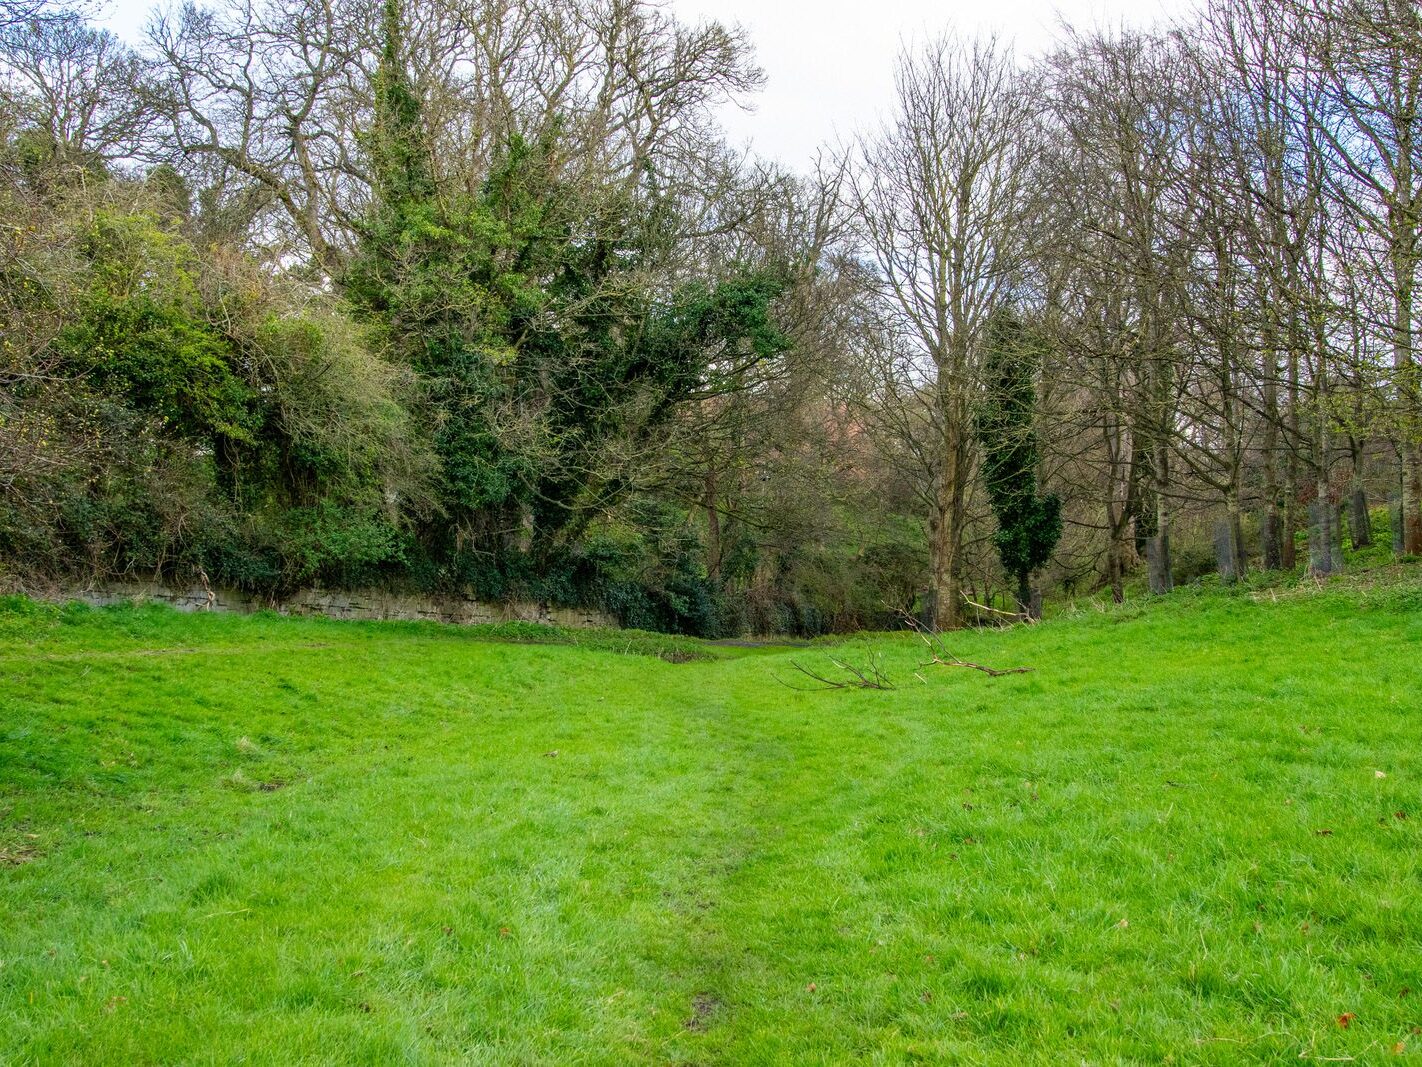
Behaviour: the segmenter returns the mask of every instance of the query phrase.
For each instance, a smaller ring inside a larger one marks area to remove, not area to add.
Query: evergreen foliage
[[[976,414],[976,429],[982,453],[982,476],[998,526],[993,540],[1004,569],[1016,580],[1021,611],[1030,610],[1030,574],[1047,562],[1060,540],[1063,527],[1061,501],[1055,494],[1040,494],[1040,461],[1037,429],[1037,372],[1040,362],[1040,342],[1010,308],[997,310],[987,330],[983,398]]]
[[[671,212],[658,209],[651,191],[577,184],[559,172],[558,129],[534,142],[511,133],[475,195],[440,187],[433,173],[428,132],[405,65],[398,0],[387,0],[370,145],[374,199],[360,230],[360,249],[342,281],[346,295],[395,357],[418,375],[438,465],[438,514],[422,525],[420,539],[427,581],[498,595],[619,586],[585,576],[599,556],[580,547],[590,525],[635,489],[636,478],[619,459],[645,451],[682,403],[735,384],[721,379],[750,362],[774,359],[790,347],[770,311],[784,284],[769,270],[732,270],[726,277],[693,279],[665,293],[648,270],[667,251]],[[680,629],[685,610],[624,609],[616,609],[640,622]]]

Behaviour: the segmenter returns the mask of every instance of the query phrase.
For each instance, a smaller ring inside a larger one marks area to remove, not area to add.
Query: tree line
[[[644,0],[231,0],[154,12],[141,45],[126,45],[75,9],[3,0],[0,33],[0,573],[11,586],[128,577],[233,585],[277,597],[303,585],[370,586],[595,605],[636,626],[711,635],[752,630],[815,633],[885,625],[906,611],[940,627],[1039,610],[1042,590],[1125,592],[1133,580],[1159,595],[1207,571],[1237,582],[1249,569],[1337,571],[1345,528],[1355,547],[1371,543],[1372,504],[1391,502],[1396,553],[1422,556],[1422,394],[1414,336],[1422,209],[1422,16],[1409,0],[1218,0],[1189,22],[1156,30],[1069,31],[1046,56],[1026,63],[999,41],[942,36],[903,52],[892,116],[798,175],[736,148],[715,121],[720,107],[752,99],[762,79],[744,32],[712,22],[686,23]]]

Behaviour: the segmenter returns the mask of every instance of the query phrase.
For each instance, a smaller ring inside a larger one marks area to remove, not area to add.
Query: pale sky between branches
[[[733,141],[800,171],[809,168],[820,147],[840,143],[877,122],[892,106],[894,59],[903,45],[951,29],[966,35],[995,32],[1025,57],[1042,53],[1059,37],[1063,21],[1083,29],[1124,25],[1140,28],[1187,11],[1191,0],[666,0],[666,5],[685,21],[710,18],[747,28],[767,80],[763,89],[751,102],[751,110],[728,106],[721,117]],[[152,4],[149,0],[115,0],[104,22],[128,40],[138,40]]]

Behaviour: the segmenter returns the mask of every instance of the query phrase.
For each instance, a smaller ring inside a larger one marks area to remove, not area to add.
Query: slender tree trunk
[[[1033,598],[1029,572],[1024,571],[1017,574],[1017,604],[1019,616],[1025,621],[1032,618]]]
[[[1413,152],[1413,128],[1410,122],[1402,122],[1397,127],[1398,139],[1394,179],[1397,201],[1389,206],[1393,295],[1393,362],[1402,413],[1402,470],[1403,554],[1422,555],[1422,391],[1414,342],[1414,324],[1418,229],[1418,197],[1414,191]],[[1414,109],[1408,117],[1415,123],[1417,114]]]
[[[1354,482],[1350,496],[1350,511],[1349,520],[1350,538],[1353,549],[1358,550],[1372,545],[1372,534],[1370,514],[1366,490],[1360,482]]]
[[[1265,369],[1263,394],[1264,408],[1264,436],[1262,444],[1265,476],[1263,510],[1261,525],[1261,544],[1262,566],[1267,571],[1276,571],[1282,567],[1283,541],[1279,454],[1280,436],[1277,377],[1278,373],[1278,357],[1272,347],[1267,347],[1269,362]]]
[[[1309,551],[1310,555],[1309,572],[1313,577],[1324,577],[1335,573],[1341,569],[1341,545],[1337,536],[1338,508],[1329,498],[1326,476],[1320,475],[1316,483],[1317,496],[1310,506]]]
[[[1275,571],[1282,567],[1282,538],[1283,518],[1275,494],[1270,494],[1266,501],[1261,525],[1262,557],[1262,564],[1265,570]]]
[[[1331,575],[1342,570],[1342,553],[1338,527],[1339,511],[1336,501],[1332,499],[1330,476],[1332,445],[1329,428],[1329,421],[1321,409],[1316,422],[1315,454],[1313,460],[1315,471],[1315,498],[1311,508],[1310,539],[1310,572],[1315,576]],[[1313,327],[1316,361],[1313,384],[1320,410],[1330,390],[1327,356],[1328,352],[1324,321],[1315,312]]]
[[[1244,471],[1245,444],[1243,437],[1243,427],[1245,416],[1243,405],[1239,400],[1233,374],[1226,378],[1226,384],[1235,392],[1227,407],[1231,414],[1229,423],[1231,474],[1230,488],[1227,500],[1227,508],[1230,531],[1231,552],[1236,580],[1243,580],[1247,573],[1247,553],[1243,533],[1243,504],[1246,494]]]
[[[1242,579],[1248,575],[1248,553],[1245,541],[1241,510],[1237,506],[1232,519],[1232,532],[1238,576]]]
[[[958,391],[958,384],[940,367],[938,404],[943,430],[933,517],[930,521],[930,559],[933,575],[933,626],[945,630],[958,628],[962,621],[962,543],[965,521],[967,478],[969,474],[969,403]],[[966,366],[966,353],[959,353],[959,366]]]
[[[936,490],[934,510],[929,522],[931,582],[930,625],[937,629],[947,630],[957,628],[961,621],[961,562],[960,558],[962,495],[958,432],[951,427],[945,432],[944,453]]]
[[[961,621],[962,589],[955,542],[951,505],[937,507],[930,523],[932,581],[928,609],[928,624],[935,629],[948,630],[957,628]]]
[[[1113,602],[1119,604],[1124,601],[1124,575],[1125,571],[1124,552],[1124,543],[1122,537],[1118,534],[1112,537],[1108,547],[1108,557],[1107,562],[1108,580],[1112,595]]]
[[[1101,425],[1103,446],[1109,461],[1105,481],[1105,515],[1108,534],[1106,577],[1115,603],[1122,603],[1124,599],[1124,579],[1134,552],[1133,518],[1136,506],[1137,482],[1134,472],[1136,462],[1135,441],[1118,418],[1107,414]]]
[[[1233,581],[1242,581],[1247,575],[1247,558],[1243,538],[1241,487],[1237,479],[1235,484],[1229,493],[1226,501],[1227,517],[1227,543]]]
[[[1422,555],[1422,446],[1409,443],[1402,447],[1402,551],[1404,555],[1415,556]]]
[[[1422,555],[1422,416],[1419,412],[1419,377],[1413,341],[1412,319],[1414,308],[1413,272],[1408,254],[1399,251],[1396,258],[1409,260],[1395,265],[1394,333],[1393,356],[1398,391],[1402,406],[1401,468],[1402,548],[1405,555]]]
[[[1363,477],[1363,444],[1355,439],[1351,442],[1352,474],[1349,501],[1349,518],[1348,523],[1351,543],[1354,550],[1372,546],[1372,534],[1367,495]]]
[[[1295,534],[1299,526],[1298,500],[1299,470],[1296,444],[1299,440],[1299,359],[1296,345],[1291,347],[1288,359],[1288,377],[1290,446],[1285,468],[1285,481],[1284,522],[1282,532],[1281,566],[1284,571],[1294,571],[1297,566],[1297,555]]]
[[[1152,487],[1155,498],[1155,532],[1148,546],[1150,592],[1157,595],[1169,594],[1173,589],[1173,580],[1170,545],[1170,525],[1171,519],[1166,495],[1169,487],[1169,449],[1164,441],[1158,441],[1154,450]]]

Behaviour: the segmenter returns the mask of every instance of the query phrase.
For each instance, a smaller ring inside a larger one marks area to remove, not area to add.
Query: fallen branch
[[[962,601],[971,607],[1010,619],[1014,621],[1029,624],[1036,624],[1039,620],[1029,615],[1024,615],[1019,612],[1009,612],[976,602],[964,596]]]
[[[827,656],[830,662],[849,677],[839,679],[831,678],[816,672],[792,660],[790,665],[817,684],[812,686],[794,685],[781,679],[776,679],[789,688],[801,691],[823,691],[853,688],[887,691],[896,688],[884,673],[876,655],[870,652],[867,666],[862,669],[846,662]]]
[[[999,669],[964,660],[951,653],[943,639],[941,634],[931,629],[909,612],[899,609],[896,614],[916,633],[930,650],[931,659],[919,667],[938,665],[962,667],[979,671],[991,677],[998,677],[1015,674],[1031,673],[1034,668],[1026,667]]]

